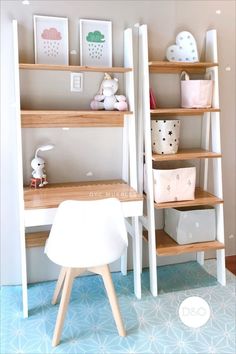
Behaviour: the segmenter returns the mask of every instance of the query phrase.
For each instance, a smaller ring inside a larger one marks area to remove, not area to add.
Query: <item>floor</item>
[[[104,290],[101,279],[97,276],[89,276],[77,279],[74,283],[71,299],[63,331],[60,345],[55,348],[50,347],[58,306],[52,306],[50,302],[56,282],[47,282],[35,284],[29,287],[29,299],[30,315],[28,319],[22,319],[21,290],[19,286],[2,287],[1,292],[2,297],[1,304],[2,309],[1,326],[1,354],[48,353],[80,354],[105,353],[141,353],[146,354],[150,353],[161,354],[183,353],[190,354],[194,353],[203,354],[226,354],[235,353],[235,276],[227,270],[227,286],[221,286],[213,276],[215,272],[215,260],[210,260],[204,265],[207,272],[195,262],[191,262],[168,266],[158,267],[159,291],[159,296],[155,298],[149,292],[149,274],[147,269],[142,275],[143,296],[141,300],[137,300],[133,294],[133,273],[129,272],[127,276],[123,276],[119,273],[113,273],[113,278],[128,336],[124,338],[118,336]],[[204,326],[195,329],[188,327],[181,322],[178,313],[179,306],[183,300],[190,296],[200,296],[208,302],[211,312],[210,318]]]
[[[232,255],[234,256],[227,256],[226,259],[226,268],[235,275],[236,275],[236,255]]]

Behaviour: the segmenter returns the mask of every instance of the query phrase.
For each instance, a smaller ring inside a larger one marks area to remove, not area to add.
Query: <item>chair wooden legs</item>
[[[63,326],[65,316],[70,297],[73,282],[74,276],[74,272],[73,268],[66,268],[65,280],[64,285],[62,292],[62,295],[58,313],[52,342],[52,346],[55,347],[60,341],[61,333]]]
[[[59,308],[55,327],[53,336],[52,345],[54,347],[59,344],[62,330],[66,313],[67,308],[69,301],[73,282],[74,278],[86,270],[82,268],[62,268],[59,277],[54,294],[53,298],[52,303],[55,304],[59,295],[60,291],[63,286],[61,300]],[[104,266],[95,267],[87,270],[101,275],[105,286],[110,304],[119,335],[124,337],[126,334],[125,330],[121,316],[119,306],[113,284],[110,272],[108,265],[102,265]],[[64,281],[64,287],[63,285]]]
[[[126,336],[126,332],[123,323],[115,291],[110,272],[108,265],[104,265],[102,266],[96,267],[89,269],[93,272],[101,275],[103,279],[104,284],[110,304],[115,322],[117,327],[118,332],[120,336]]]
[[[66,274],[66,268],[64,267],[62,267],[60,271],[59,277],[57,282],[53,297],[52,302],[50,302],[54,305],[56,304],[57,300],[63,285]]]
[[[62,330],[66,313],[67,308],[69,301],[73,282],[74,278],[84,272],[86,270],[83,268],[66,268],[62,267],[56,287],[53,298],[52,303],[55,304],[56,302],[61,289],[63,287],[62,293],[61,300],[59,308],[55,327],[54,332],[52,343],[53,348],[54,347],[59,344]],[[64,286],[63,286],[63,282],[64,282]]]

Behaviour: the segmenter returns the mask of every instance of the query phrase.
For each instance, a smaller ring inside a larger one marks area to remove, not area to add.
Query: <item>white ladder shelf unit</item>
[[[197,261],[200,265],[204,265],[204,251],[211,250],[216,250],[217,266],[217,280],[223,285],[225,285],[225,261],[224,238],[223,203],[222,184],[221,155],[220,130],[220,120],[219,97],[217,41],[216,30],[207,31],[206,36],[206,62],[200,63],[176,63],[164,61],[149,61],[148,54],[148,38],[147,25],[141,25],[138,32],[139,42],[139,85],[143,87],[139,91],[140,110],[139,114],[138,139],[138,175],[139,179],[138,184],[139,192],[143,193],[143,165],[145,157],[146,171],[146,216],[141,217],[142,226],[147,230],[143,233],[144,238],[148,243],[149,255],[150,289],[153,296],[157,296],[158,292],[157,265],[157,256],[174,256],[179,254],[195,252]],[[194,73],[206,73],[210,72],[214,81],[214,87],[212,108],[208,109],[196,109],[170,108],[150,110],[149,91],[149,76],[150,72],[159,74],[178,73],[184,70]],[[162,230],[155,230],[155,209],[159,209],[195,205],[213,205],[216,212],[216,240],[211,242],[196,243],[185,245],[179,245],[174,241]],[[153,161],[166,161],[187,160],[190,159],[200,159],[200,179],[199,183],[200,187],[196,189],[195,200],[185,202],[155,203],[154,200],[152,167],[153,169]],[[151,136],[151,120],[153,116],[157,120],[159,116],[190,116],[194,117],[200,114],[202,121],[201,144],[199,149],[180,150],[176,155],[158,155],[152,153]],[[209,158],[213,158],[213,175],[214,180],[213,195],[207,192],[208,182],[208,162]]]
[[[15,90],[16,94],[16,118],[18,142],[18,154],[17,158],[18,168],[19,207],[20,217],[21,259],[23,310],[24,317],[28,317],[27,263],[26,258],[26,247],[44,246],[48,233],[43,232],[25,233],[27,227],[32,227],[52,224],[55,213],[60,202],[66,199],[90,200],[100,198],[117,197],[121,202],[124,214],[126,218],[127,230],[132,237],[133,253],[134,287],[134,291],[137,298],[141,298],[141,270],[140,255],[141,225],[139,219],[143,212],[143,196],[137,193],[137,165],[135,119],[136,114],[135,109],[133,57],[133,34],[130,28],[124,30],[124,67],[92,67],[61,65],[25,64],[19,64],[17,20],[13,20],[13,26]],[[22,128],[49,128],[66,126],[72,127],[123,127],[123,144],[121,148],[123,160],[122,167],[122,180],[88,181],[71,183],[51,184],[44,188],[32,191],[29,186],[23,189],[22,144],[21,132]],[[46,111],[29,111],[20,109],[20,89],[19,70],[48,70],[101,72],[124,73],[125,92],[129,105],[130,111],[121,112],[113,111]],[[127,253],[121,258],[121,270],[124,276],[127,272]]]

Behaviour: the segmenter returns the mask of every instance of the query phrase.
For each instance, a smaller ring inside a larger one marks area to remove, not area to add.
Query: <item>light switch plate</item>
[[[83,74],[81,73],[73,73],[72,71],[71,76],[71,81],[70,79],[71,85],[71,92],[82,92],[83,90]]]

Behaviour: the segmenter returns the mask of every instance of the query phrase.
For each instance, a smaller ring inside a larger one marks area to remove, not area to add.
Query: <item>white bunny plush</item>
[[[39,182],[38,187],[42,187],[48,183],[46,179],[46,174],[44,169],[45,167],[45,162],[42,158],[38,157],[35,157],[31,162],[31,167],[33,168],[32,175],[34,179],[39,180]]]

